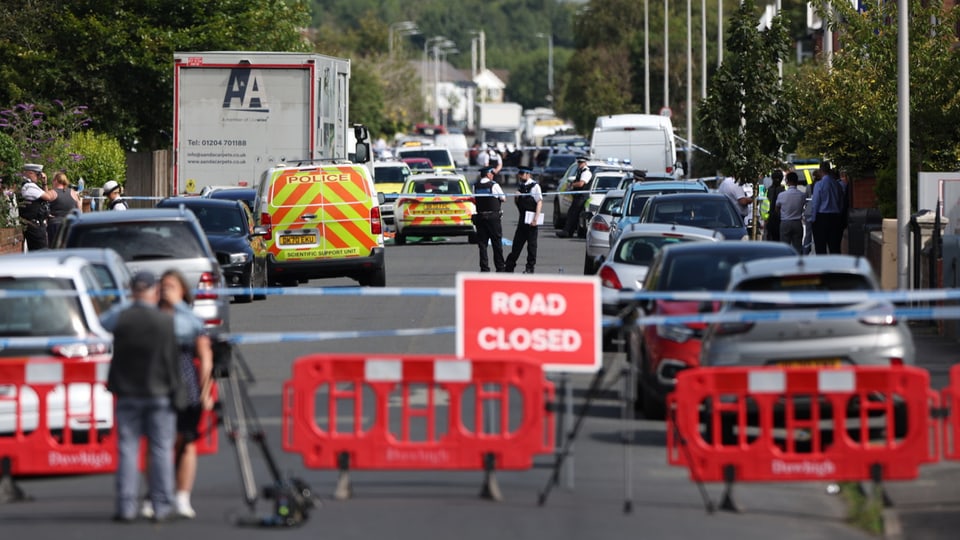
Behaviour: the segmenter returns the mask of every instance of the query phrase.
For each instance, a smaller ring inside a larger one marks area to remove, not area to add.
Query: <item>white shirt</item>
[[[46,192],[32,181],[26,181],[21,188],[21,197],[27,202],[35,200],[41,197]]]
[[[478,154],[476,159],[478,167],[485,167],[489,166],[490,156],[487,150],[481,150]]]
[[[726,177],[719,187],[717,191],[728,197],[734,204],[739,211],[742,217],[746,216],[748,212],[748,205],[742,205],[739,200],[747,196],[742,186],[739,185],[733,177]]]

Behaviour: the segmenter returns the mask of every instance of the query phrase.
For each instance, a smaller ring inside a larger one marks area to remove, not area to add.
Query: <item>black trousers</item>
[[[477,239],[479,254],[479,264],[481,272],[489,272],[490,268],[488,258],[487,246],[490,242],[493,252],[493,257],[494,267],[498,273],[505,271],[505,265],[502,246],[502,229],[500,216],[482,216],[478,215],[473,219],[477,230]]]
[[[520,257],[525,244],[527,249],[527,256],[525,269],[528,273],[532,273],[536,264],[538,240],[538,227],[520,222],[518,225],[514,236],[512,249],[506,260],[506,272],[513,272]]]
[[[574,236],[577,232],[579,224],[579,218],[584,208],[587,198],[583,195],[575,195],[566,216],[566,221],[564,230],[570,237]]]
[[[45,224],[30,222],[29,225],[24,222],[23,231],[27,246],[28,251],[36,251],[48,248],[48,234]]]
[[[815,254],[840,254],[843,231],[842,215],[838,213],[818,213],[812,227]]]

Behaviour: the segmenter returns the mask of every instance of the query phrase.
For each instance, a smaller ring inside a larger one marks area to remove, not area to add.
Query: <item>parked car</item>
[[[644,206],[649,198],[655,195],[674,193],[707,193],[708,189],[705,183],[695,180],[661,180],[651,179],[641,182],[636,182],[631,179],[625,186],[624,202],[621,206],[620,213],[613,216],[610,234],[611,242],[615,240],[620,230],[632,224],[640,222],[640,217]]]
[[[605,195],[608,191],[618,189],[624,178],[628,177],[629,173],[617,171],[601,171],[592,177],[589,186],[590,193],[586,202],[583,210],[580,214],[579,230],[585,231],[592,217],[597,211]]]
[[[409,157],[401,159],[402,162],[407,165],[411,172],[416,173],[430,173],[434,172],[434,167],[433,163],[430,159],[423,157]]]
[[[596,273],[598,267],[596,261],[597,257],[605,255],[610,249],[609,237],[610,225],[612,221],[612,216],[618,213],[623,200],[624,191],[620,190],[611,190],[606,192],[597,210],[591,218],[586,229],[586,247],[584,259],[584,275],[590,275]]]
[[[707,329],[700,365],[717,366],[757,365],[804,366],[828,368],[849,365],[910,365],[914,363],[914,348],[911,334],[905,321],[891,316],[894,306],[888,302],[876,300],[850,301],[841,303],[765,302],[739,300],[724,303],[719,312],[732,315],[782,311],[839,309],[861,315],[857,317],[799,321],[767,319],[762,322],[727,322],[711,324]],[[744,262],[732,268],[728,291],[735,293],[873,292],[880,289],[869,262],[864,258],[845,255],[830,255],[813,257],[788,257]]]
[[[690,242],[669,246],[658,252],[648,270],[643,286],[644,291],[663,292],[679,292],[702,291],[706,293],[726,291],[732,267],[741,262],[758,259],[796,255],[795,251],[785,243],[760,241],[725,242]],[[648,418],[663,418],[665,411],[665,397],[675,386],[677,374],[682,370],[699,366],[701,343],[706,324],[697,322],[642,326],[642,339],[628,339],[629,346],[638,348],[633,357],[639,359],[638,400]],[[642,313],[651,316],[687,315],[699,313],[711,313],[719,309],[719,302],[706,299],[702,301],[651,299],[638,302]]]
[[[177,208],[182,205],[195,214],[219,263],[227,287],[242,289],[233,299],[238,302],[248,302],[266,297],[262,294],[254,294],[252,289],[268,287],[266,264],[266,248],[264,238],[267,234],[266,229],[254,226],[254,220],[251,212],[244,202],[233,200],[221,200],[191,197],[166,198],[158,203],[158,208]]]
[[[73,212],[66,217],[53,244],[54,249],[81,247],[113,248],[120,254],[131,274],[141,271],[150,271],[158,276],[168,269],[175,268],[181,271],[194,288],[193,310],[211,332],[229,331],[229,298],[218,295],[216,291],[225,287],[225,282],[217,259],[197,218],[185,208],[172,208],[132,209],[124,212]]]
[[[17,254],[0,256],[0,291],[7,293],[48,290],[51,294],[0,295],[0,337],[5,343],[0,349],[0,363],[5,358],[28,358],[33,362],[108,362],[112,354],[112,336],[100,323],[99,316],[109,309],[101,280],[103,274],[89,260],[74,253],[48,250],[25,255]],[[113,424],[113,398],[102,384],[72,383],[65,387],[59,384],[47,396],[47,426],[55,437],[68,428],[74,441],[82,441],[92,428],[102,432],[111,429]],[[14,434],[18,413],[22,433],[35,431],[39,424],[39,395],[31,388],[0,384],[0,435]]]
[[[99,285],[99,291],[92,296],[99,313],[118,305],[128,302],[132,297],[129,284],[130,284],[131,275],[122,258],[113,248],[74,248],[57,251],[60,255],[80,257],[88,261],[93,269]],[[26,257],[43,257],[49,252],[43,251],[22,254]]]
[[[560,180],[557,189],[558,193],[554,196],[553,209],[553,225],[556,230],[564,227],[566,220],[566,216],[574,197],[573,195],[564,193],[574,191],[570,186],[576,178],[576,173],[578,166],[575,160],[566,170]],[[591,160],[587,162],[587,167],[591,172],[591,176],[595,176],[600,172],[608,171],[620,173],[626,172],[627,168],[620,164],[611,162]],[[582,231],[577,231],[579,236],[583,236]]]
[[[726,196],[718,193],[675,193],[655,196],[647,201],[641,213],[639,223],[672,223],[704,228],[719,231],[728,240],[740,240],[747,239],[747,228],[737,209]]]
[[[556,190],[564,173],[571,165],[575,163],[576,159],[584,155],[583,153],[579,153],[566,151],[560,151],[551,149],[543,151],[547,154],[543,161],[543,166],[537,171],[539,174],[539,182],[542,190],[547,191]]]
[[[216,189],[203,193],[203,197],[214,199],[237,200],[244,202],[252,213],[256,197],[256,189],[243,187],[231,187],[229,188]]]
[[[395,204],[396,233],[394,242],[398,245],[404,245],[409,237],[456,236],[466,236],[471,244],[476,242],[476,229],[472,221],[472,215],[476,212],[475,199],[465,178],[459,174],[434,174],[430,175],[414,175],[406,181]]]
[[[412,174],[410,167],[404,161],[379,161],[373,163],[373,171],[374,183],[380,201],[381,217],[385,226],[395,227],[394,204],[404,183]]]
[[[454,171],[456,167],[452,154],[448,148],[436,146],[404,145],[397,149],[396,154],[400,159],[405,161],[410,158],[419,158],[429,160],[432,164],[431,169],[437,169]],[[411,169],[415,168],[411,165]]]
[[[781,302],[758,301],[743,299],[724,302],[719,312],[741,320],[709,324],[705,333],[699,363],[704,366],[763,366],[800,367],[818,370],[827,370],[850,366],[897,366],[915,364],[915,350],[912,335],[905,321],[894,316],[894,305],[884,300],[850,300],[839,302],[823,300],[827,295],[848,292],[870,293],[880,289],[869,262],[865,258],[843,255],[829,255],[812,257],[793,256],[744,262],[733,267],[727,292],[748,294],[779,293],[790,294],[815,293],[822,299],[815,303],[801,302],[794,299]],[[894,396],[894,437],[903,437],[907,429],[905,404]],[[736,442],[738,419],[721,413],[721,439],[726,444]],[[799,318],[798,310],[838,311],[855,314],[847,317]],[[883,437],[888,426],[879,418],[873,423],[868,412],[868,437]],[[832,420],[822,420],[816,426],[826,444],[834,436]],[[795,414],[810,416],[811,400],[795,399],[792,404]],[[848,404],[847,415],[856,423],[860,422],[859,399]],[[746,426],[757,426],[756,412],[748,403]],[[820,418],[832,418],[832,409],[829,403],[821,403]],[[883,405],[883,396],[868,396],[874,403],[874,410]],[[768,314],[790,311],[794,316],[782,319]],[[763,321],[747,321],[749,315],[766,315]],[[775,407],[775,420],[782,417],[782,407]],[[854,440],[859,436],[859,429],[851,427]],[[745,434],[748,442],[753,435],[749,431]]]

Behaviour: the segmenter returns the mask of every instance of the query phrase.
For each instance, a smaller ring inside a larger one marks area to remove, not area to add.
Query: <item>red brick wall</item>
[[[852,181],[853,190],[852,191],[851,207],[859,209],[872,208],[876,208],[877,204],[875,192],[876,178],[858,178]]]
[[[23,249],[23,239],[22,235],[18,229],[4,228],[0,230],[0,254],[15,253],[22,253]]]

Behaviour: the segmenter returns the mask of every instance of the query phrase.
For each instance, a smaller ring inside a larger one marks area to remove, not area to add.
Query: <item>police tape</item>
[[[701,291],[621,291],[617,293],[617,300],[624,304],[634,301],[653,300],[699,302],[717,301],[780,304],[848,304],[872,301],[885,301],[897,304],[928,302],[960,301],[960,289],[918,289],[895,291],[849,291],[835,292],[813,291],[787,292],[723,292]],[[273,287],[259,288],[233,287],[198,290],[194,294],[229,296],[247,295],[266,296],[337,296],[456,297],[456,289],[440,287],[378,287],[339,286],[335,287]],[[20,290],[0,289],[0,298],[16,298],[46,296],[75,296],[82,294],[74,290]],[[125,291],[105,290],[82,293],[91,296],[111,296],[122,295]]]

